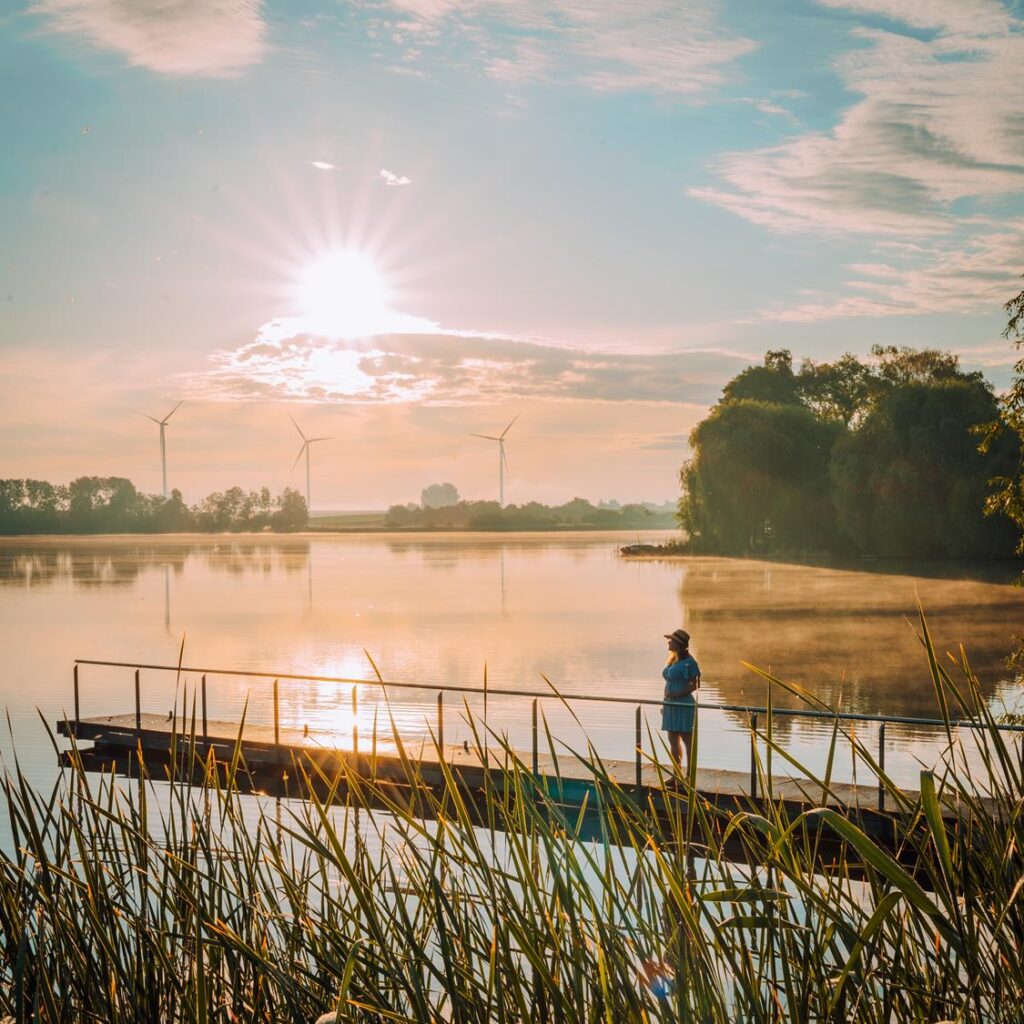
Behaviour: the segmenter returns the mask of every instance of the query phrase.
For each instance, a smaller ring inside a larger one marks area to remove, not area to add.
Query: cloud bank
[[[484,404],[518,398],[710,404],[717,398],[721,383],[749,361],[744,357],[709,350],[661,354],[608,354],[500,338],[443,334],[389,334],[355,343],[304,334],[282,339],[263,334],[237,349],[214,352],[208,372],[190,375],[186,383],[190,394],[210,399],[229,400],[267,399],[387,404],[411,402],[436,405]]]
[[[30,11],[45,18],[47,30],[81,37],[98,48],[121,54],[132,64],[163,74],[178,76],[221,77],[233,75],[260,61],[266,52],[266,27],[261,14],[262,0],[38,0]]]

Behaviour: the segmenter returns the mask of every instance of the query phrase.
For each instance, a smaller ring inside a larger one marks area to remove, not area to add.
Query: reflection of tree
[[[1024,613],[1024,595],[1008,587],[968,580],[932,580],[906,575],[883,575],[824,568],[738,560],[687,558],[680,590],[683,622],[693,635],[694,649],[708,683],[707,697],[731,704],[764,705],[768,695],[766,682],[742,666],[744,661],[770,671],[778,678],[800,685],[832,706],[848,711],[934,716],[938,711],[923,652],[915,633],[918,594],[923,602],[937,649],[954,651],[963,642],[983,686],[989,690],[1007,675],[1003,662]],[[772,700],[781,707],[801,706],[797,699],[776,686]]]
[[[127,544],[90,541],[89,545],[11,546],[0,548],[0,584],[32,587],[70,580],[74,585],[100,588],[132,585],[143,572],[164,567],[180,576],[190,558],[195,559],[212,570],[238,576],[247,574],[262,575],[280,571],[290,574],[303,570],[309,559],[309,544],[304,540],[269,543],[253,543],[226,541],[212,544],[188,543]]]

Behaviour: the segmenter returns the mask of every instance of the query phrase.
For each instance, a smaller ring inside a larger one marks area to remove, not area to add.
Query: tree
[[[422,490],[421,495],[421,503],[424,508],[442,508],[457,505],[460,499],[458,491],[453,484],[447,482],[432,484]]]
[[[1014,377],[1009,387],[999,400],[999,415],[993,419],[983,433],[982,450],[986,451],[1001,438],[1009,434],[1018,440],[1016,464],[1010,466],[1007,472],[994,476],[991,482],[995,489],[988,499],[987,511],[1007,517],[1022,531],[1017,551],[1024,555],[1024,358],[1020,358],[1013,366]],[[1018,350],[1024,349],[1024,289],[1004,305],[1010,317],[1002,335],[1011,340]],[[1024,575],[1020,581],[1024,585]]]
[[[297,491],[291,488],[285,488],[281,495],[276,501],[276,509],[271,517],[271,524],[275,530],[292,531],[303,529],[308,524],[308,512],[305,497]]]
[[[722,401],[692,432],[689,440],[695,456],[680,472],[683,491],[678,519],[697,547],[728,554],[770,550],[804,551],[828,549],[835,544],[834,514],[828,494],[828,465],[833,446],[843,432],[842,424],[817,419],[809,409],[796,405],[748,401]]]
[[[871,369],[849,352],[833,363],[816,363],[811,360],[804,361],[797,379],[801,399],[819,418],[839,420],[848,426],[865,409],[874,390],[874,376]]]
[[[792,355],[789,349],[768,350],[764,359],[764,366],[749,366],[724,386],[722,402],[747,400],[783,404],[800,404],[800,386],[792,367]]]
[[[977,371],[966,374],[959,368],[959,358],[956,354],[932,349],[917,350],[906,346],[891,346],[873,345],[870,353],[878,360],[876,378],[881,389],[889,390],[911,384],[958,379],[984,383],[983,375]]]
[[[973,434],[976,427],[994,418],[997,404],[988,386],[971,375],[959,374],[923,380],[906,379],[878,397],[858,428],[836,445],[831,468],[832,492],[840,527],[859,551],[888,556],[959,557],[1010,555],[1014,544],[1014,532],[1009,522],[982,516],[990,477],[1016,455],[1008,438],[982,455]]]

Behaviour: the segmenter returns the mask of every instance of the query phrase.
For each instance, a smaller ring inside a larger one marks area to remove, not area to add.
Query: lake
[[[51,723],[72,706],[73,658],[176,664],[183,637],[185,664],[374,679],[368,654],[386,679],[483,687],[485,669],[489,686],[551,692],[543,677],[564,693],[657,699],[665,650],[662,634],[685,624],[704,674],[702,702],[764,704],[767,685],[742,663],[755,663],[848,711],[932,717],[938,711],[916,630],[917,601],[924,606],[939,649],[954,652],[962,643],[993,704],[1017,704],[1019,690],[1002,663],[1024,621],[1024,591],[1009,586],[1013,567],[921,566],[810,566],[731,559],[623,560],[617,545],[638,540],[635,533],[101,537],[5,539],[0,543],[0,697],[11,717],[17,753],[32,779],[46,784],[56,776],[55,760],[35,708]],[[304,682],[282,685],[281,722],[330,733],[343,745],[352,739],[352,685]],[[357,719],[362,736],[391,714],[406,741],[423,740],[436,715],[435,693],[389,690],[386,704],[378,686],[359,686]],[[705,710],[700,719],[700,764],[745,768],[751,755],[743,715]],[[270,681],[210,677],[210,717],[237,719],[247,702],[249,719],[270,721]],[[582,725],[604,756],[633,756],[633,709],[612,705],[577,705]],[[82,668],[82,714],[129,713],[134,703],[130,671]],[[930,729],[890,727],[887,766],[904,781],[913,781],[920,760],[930,764],[941,739]],[[830,728],[821,722],[778,718],[776,733],[796,756],[818,766]],[[487,723],[524,750],[529,742],[530,702],[491,696]],[[142,673],[143,710],[169,711],[176,699],[173,674]],[[581,730],[555,698],[541,702],[556,739],[578,748]],[[445,735],[449,743],[469,735],[459,718],[460,700],[448,696]],[[777,705],[796,706],[792,697],[776,692]],[[656,709],[647,717],[658,743]],[[847,763],[836,774],[850,778],[855,766]],[[0,744],[7,759],[13,746],[8,736]],[[669,534],[649,533],[639,539],[655,541]]]

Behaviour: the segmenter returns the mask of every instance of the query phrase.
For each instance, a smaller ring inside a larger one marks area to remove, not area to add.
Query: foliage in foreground
[[[862,765],[879,773],[890,805],[904,810],[902,867],[844,818],[825,810],[790,820],[781,808],[755,807],[733,819],[724,836],[710,827],[712,813],[683,782],[664,830],[652,832],[649,810],[609,779],[599,758],[585,753],[599,786],[597,815],[604,842],[580,842],[570,836],[575,826],[534,785],[530,771],[490,738],[491,756],[511,760],[505,783],[486,792],[489,823],[473,827],[469,795],[452,782],[444,796],[432,797],[409,764],[410,792],[352,776],[349,806],[331,809],[326,799],[273,806],[211,780],[206,787],[143,786],[71,771],[49,796],[39,795],[15,772],[4,791],[17,850],[0,862],[0,1011],[23,1021],[309,1021],[335,1007],[344,1021],[496,1022],[771,1021],[1017,1020],[1024,997],[1022,779],[1016,750],[997,728],[965,663],[958,687],[936,662],[925,632],[926,650],[941,706],[959,702],[977,717],[983,772],[971,784],[952,724],[945,772],[923,774],[920,797],[899,792],[852,735]],[[815,847],[825,834],[846,843],[835,874],[815,874]],[[953,838],[940,825],[939,801],[959,800],[972,825]],[[725,838],[761,855],[756,871],[720,857]],[[692,860],[689,842],[704,833],[711,847]],[[675,984],[650,986],[643,977],[670,972]],[[867,865],[864,882],[850,880],[855,859]],[[828,793],[831,767],[817,783]]]

